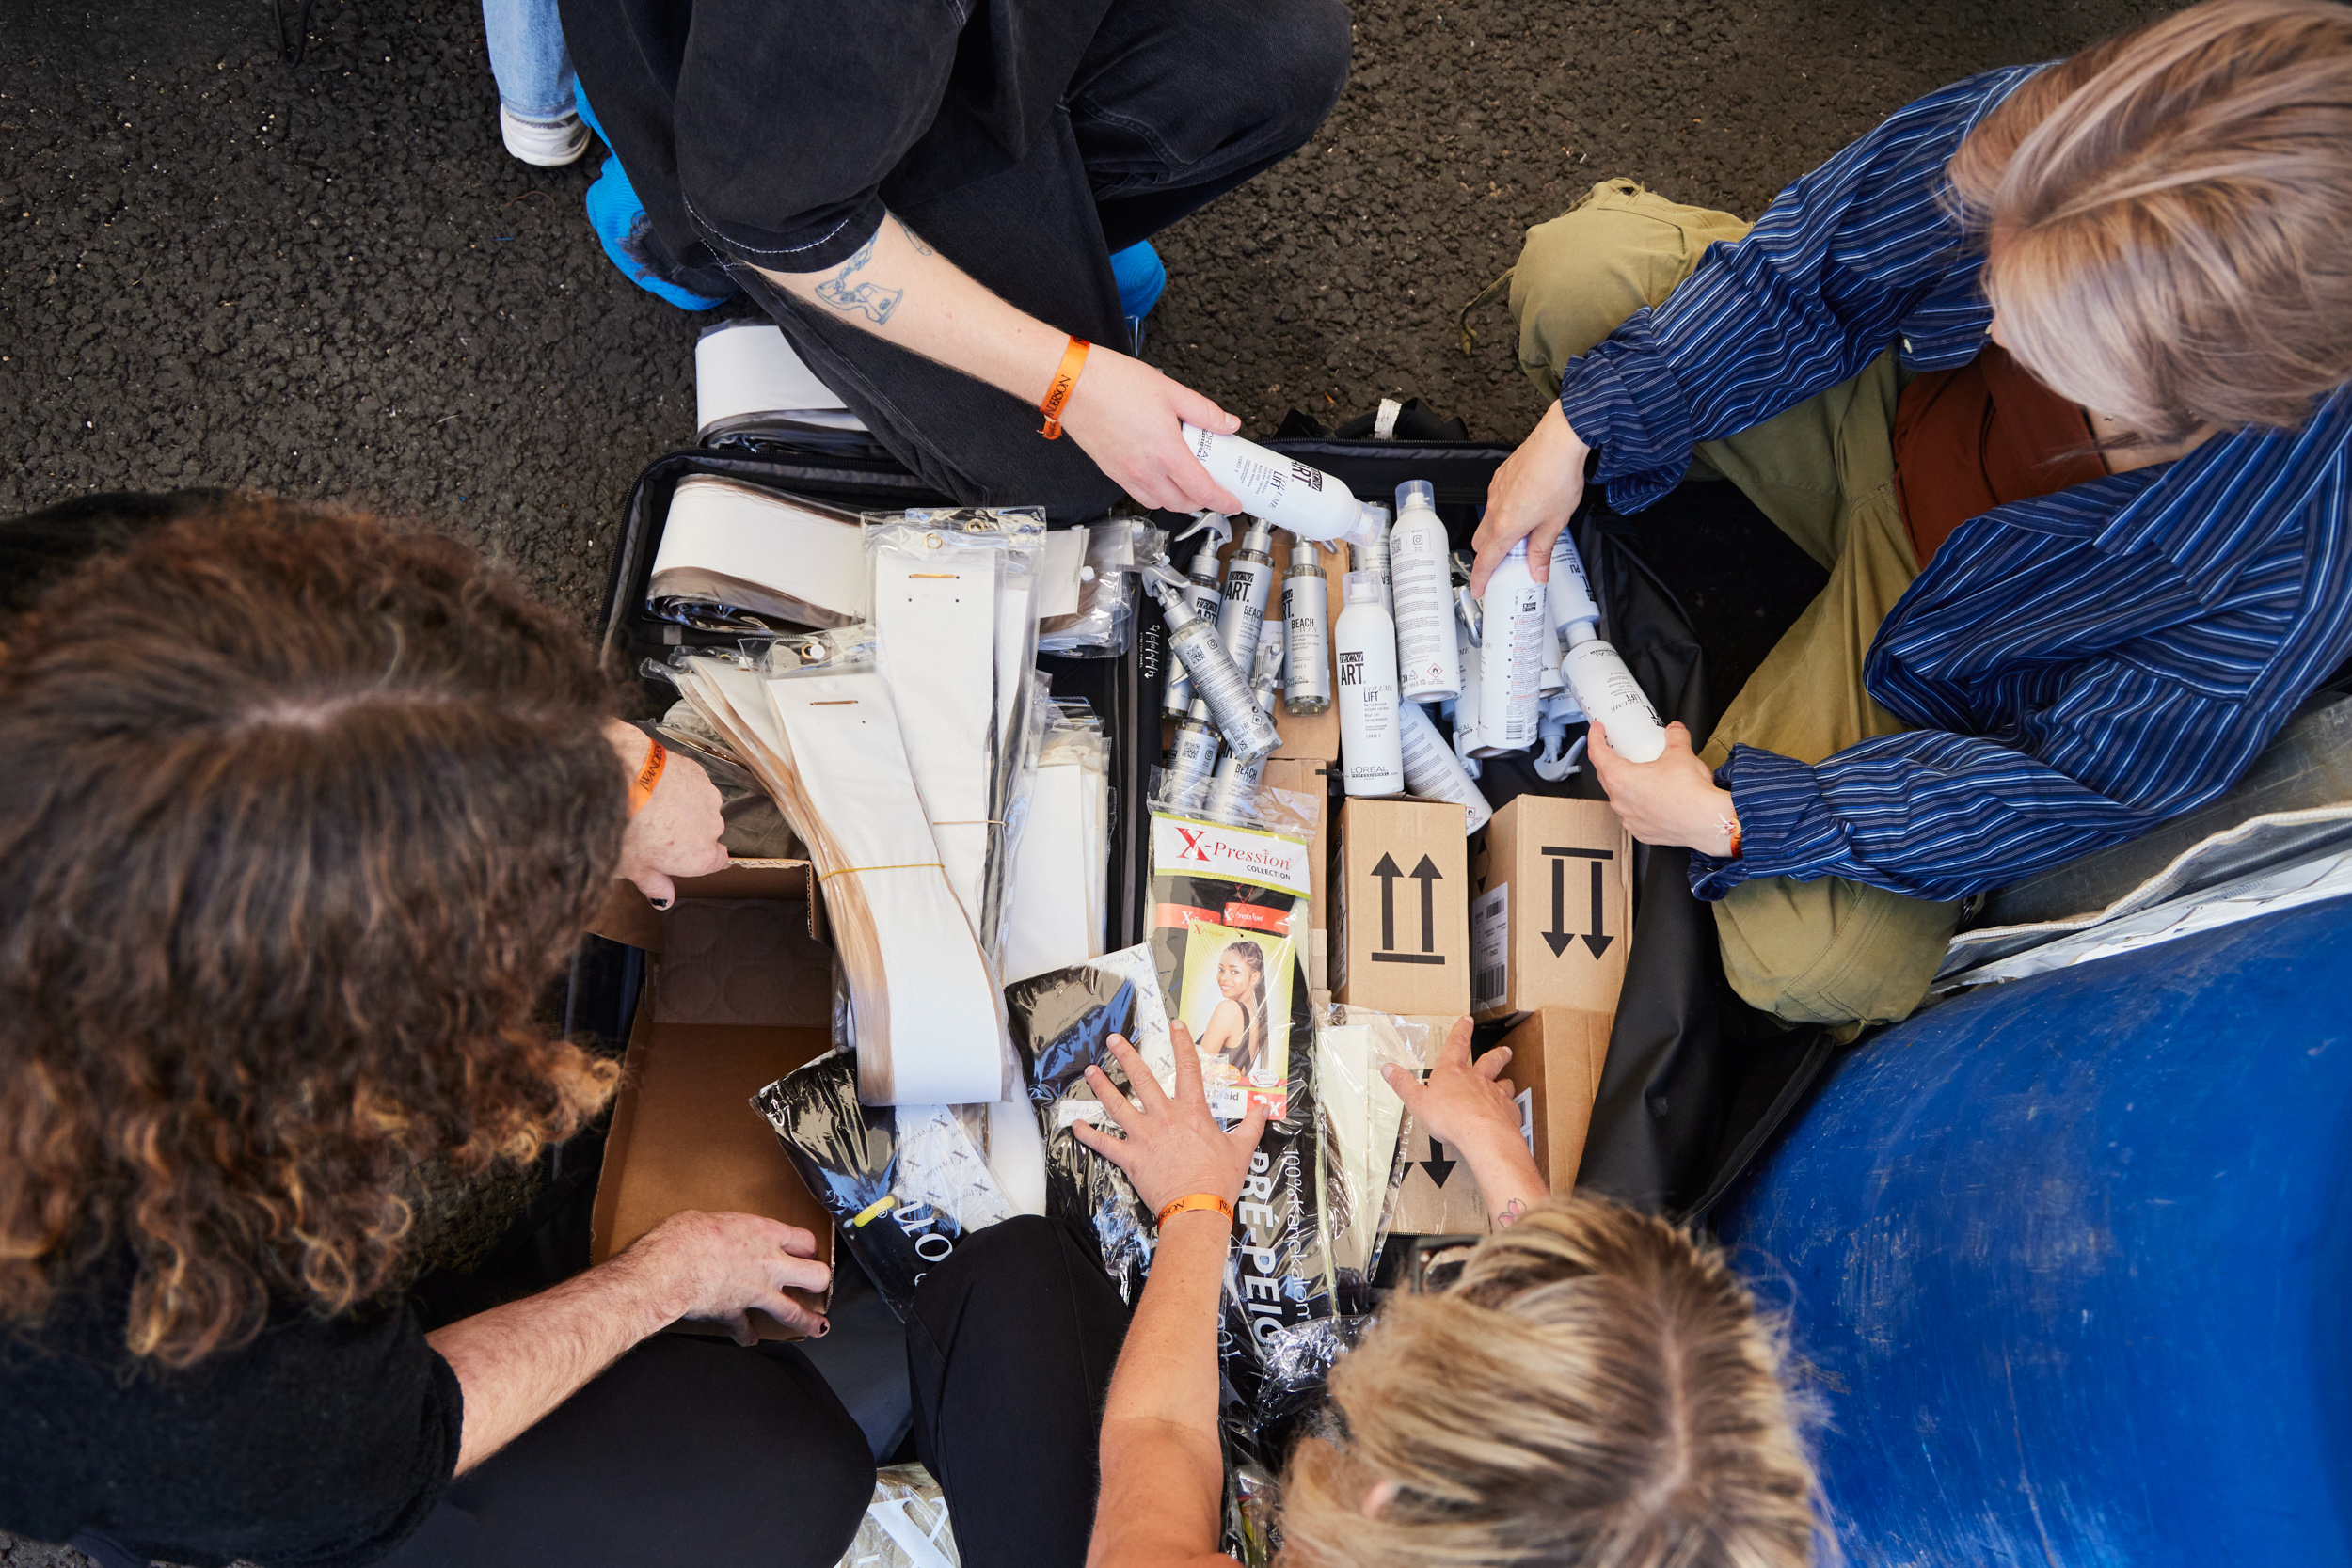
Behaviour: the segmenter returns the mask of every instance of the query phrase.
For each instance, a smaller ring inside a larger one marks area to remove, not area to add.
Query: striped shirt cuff
[[[1692,447],[1692,426],[1688,404],[1652,333],[1652,310],[1644,307],[1589,353],[1570,362],[1563,377],[1561,405],[1577,436],[1600,454],[1597,477],[1604,483],[1611,506],[1624,515],[1649,506],[1679,483],[1689,467]]]
[[[1702,900],[1717,900],[1752,877],[1782,876],[1809,880],[1833,872],[1846,859],[1843,826],[1822,799],[1813,767],[1758,748],[1736,744],[1730,760],[1715,772],[1718,785],[1731,792],[1741,831],[1741,856],[1733,861],[1692,850],[1689,879],[1693,894]]]

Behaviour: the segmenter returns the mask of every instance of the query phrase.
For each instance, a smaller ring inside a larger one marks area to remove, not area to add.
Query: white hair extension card
[[[860,520],[852,514],[716,475],[692,475],[678,483],[670,503],[647,587],[648,605],[657,614],[740,625],[745,614],[820,628],[845,626],[862,614],[867,579]]]
[[[1000,1000],[962,907],[948,883],[914,784],[888,686],[876,672],[786,675],[764,683],[792,757],[811,760],[792,773],[812,820],[803,835],[819,865],[858,1022],[861,1099],[869,1104],[980,1102],[1003,1098]]]

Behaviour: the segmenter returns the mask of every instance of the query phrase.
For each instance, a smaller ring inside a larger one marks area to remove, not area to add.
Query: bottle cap
[[[1348,572],[1344,578],[1344,603],[1379,603],[1381,598],[1379,575],[1372,572]]]
[[[1303,566],[1319,563],[1319,551],[1330,546],[1311,540],[1301,538],[1295,540],[1290,557],[1293,566]]]
[[[1411,479],[1397,485],[1394,494],[1397,511],[1401,514],[1418,500],[1423,506],[1434,510],[1435,500],[1434,485],[1430,482]]]
[[[1274,525],[1262,518],[1252,515],[1248,518],[1248,524],[1242,547],[1264,551],[1270,543]]]

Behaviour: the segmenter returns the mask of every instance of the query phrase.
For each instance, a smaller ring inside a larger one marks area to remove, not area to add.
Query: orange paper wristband
[[[645,805],[654,792],[666,766],[668,752],[659,741],[651,741],[644,763],[632,779],[629,791],[629,812],[633,816]]]
[[[1214,1210],[1221,1213],[1230,1226],[1234,1217],[1232,1206],[1219,1196],[1207,1193],[1195,1193],[1172,1201],[1159,1210],[1154,1223],[1162,1226],[1172,1216],[1183,1212],[1199,1210]]]
[[[1046,394],[1039,405],[1045,421],[1039,433],[1049,440],[1057,438],[1061,433],[1060,413],[1070,398],[1080,374],[1090,346],[1088,341],[1072,336]]]

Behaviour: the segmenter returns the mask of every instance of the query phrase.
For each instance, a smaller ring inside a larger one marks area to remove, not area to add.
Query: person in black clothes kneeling
[[[1044,505],[1057,522],[1098,516],[1122,491],[1152,508],[1239,510],[1190,453],[1178,421],[1229,433],[1238,420],[1133,356],[1110,259],[1289,155],[1315,133],[1344,84],[1352,28],[1341,0],[898,0],[781,7],[764,0],[563,0],[564,25],[582,90],[645,208],[645,225],[625,243],[650,272],[707,296],[744,290],[774,317],[803,360],[907,467],[963,503]],[[1059,441],[1040,407],[1073,368]]]
[[[679,1318],[743,1324],[752,1308],[821,1335],[829,1325],[784,1292],[828,1283],[809,1233],[747,1213],[681,1213],[611,1260],[537,1294],[431,1329],[403,1297],[421,1170],[524,1159],[589,1121],[612,1095],[617,1068],[535,1023],[534,1003],[621,874],[666,903],[670,880],[724,863],[717,792],[682,760],[644,789],[647,739],[611,717],[612,695],[577,633],[467,548],[446,540],[246,499],[172,522],[80,518],[110,548],[57,580],[0,635],[0,881],[8,908],[0,969],[0,1529],[77,1544],[107,1563],[314,1565],[756,1563],[831,1568],[851,1539],[874,1484],[866,1439],[798,1350],[656,1332]],[[0,557],[41,566],[60,551],[56,529],[10,527]]]

